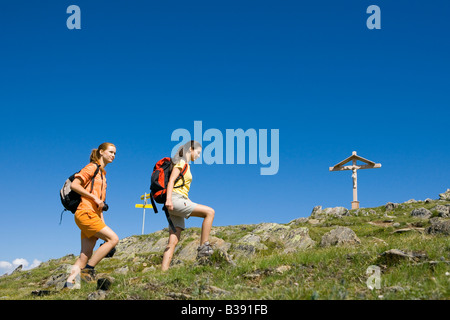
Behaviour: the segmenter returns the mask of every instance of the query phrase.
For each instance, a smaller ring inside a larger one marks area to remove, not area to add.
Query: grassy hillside
[[[301,218],[285,224],[266,224],[213,227],[212,237],[221,250],[216,250],[211,259],[199,262],[183,255],[198,244],[199,228],[189,228],[183,234],[170,270],[166,272],[160,271],[160,267],[167,229],[150,234],[122,239],[113,258],[104,259],[97,267],[97,278],[107,278],[113,281],[108,291],[97,291],[97,281],[81,282],[81,289],[69,291],[60,290],[53,284],[67,276],[67,269],[77,258],[72,255],[46,262],[34,270],[16,272],[0,278],[0,299],[34,299],[38,300],[81,299],[284,299],[450,299],[450,246],[449,235],[445,233],[428,234],[427,229],[431,224],[430,217],[422,218],[410,215],[414,209],[423,208],[430,210],[432,217],[440,215],[437,204],[448,208],[450,201],[437,200],[401,204],[389,211],[385,206],[350,211],[342,217]],[[321,246],[321,237],[338,226],[351,228],[360,240],[360,244]],[[366,282],[372,274],[366,272],[371,265],[380,270],[380,289],[370,289]],[[314,242],[310,241],[308,246],[292,247],[292,241],[299,238],[298,230],[304,230]],[[383,253],[391,249],[397,249],[409,254],[409,258],[397,258]],[[438,219],[449,221],[446,217]]]

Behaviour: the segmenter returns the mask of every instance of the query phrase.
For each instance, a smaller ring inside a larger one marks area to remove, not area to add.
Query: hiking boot
[[[90,282],[95,281],[96,273],[95,269],[91,269],[85,268],[81,270],[80,276],[81,280],[85,281],[86,282]]]
[[[208,257],[210,257],[213,253],[214,252],[209,242],[207,241],[202,245],[197,248],[197,258]]]

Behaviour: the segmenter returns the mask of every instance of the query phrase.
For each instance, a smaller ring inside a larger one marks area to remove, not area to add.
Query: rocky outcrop
[[[316,219],[332,217],[336,217],[339,218],[343,216],[347,216],[351,214],[349,214],[349,210],[343,207],[339,207],[329,208],[322,209],[322,206],[318,206],[314,207],[310,217]]]
[[[439,217],[450,218],[450,208],[449,206],[441,205],[437,205],[434,209],[438,214]]]
[[[396,209],[397,207],[398,209],[399,204],[397,203],[388,202],[385,206],[386,211],[392,211]]]
[[[340,226],[323,235],[321,241],[320,246],[325,247],[331,246],[354,245],[362,243],[357,236],[354,231],[349,228]]]
[[[309,236],[309,231],[307,227],[293,228],[289,226],[274,223],[261,223],[252,232],[242,237],[234,247],[235,251],[238,256],[251,255],[263,250],[267,250],[269,245],[276,246],[283,250],[282,252],[287,253],[294,252],[298,250],[304,250],[312,247],[316,244]]]
[[[432,214],[428,209],[422,207],[417,209],[412,210],[411,215],[411,216],[415,217],[428,219],[429,218],[433,215]]]
[[[430,226],[426,229],[426,233],[431,234],[437,234],[450,235],[450,219],[435,218],[431,218],[433,219],[430,219],[431,226]]]
[[[427,259],[428,257],[426,253],[425,252],[415,251],[404,251],[396,249],[391,249],[380,254],[379,257],[380,262],[388,265],[392,265],[398,263],[402,261],[407,261],[416,262]]]
[[[443,200],[450,201],[450,189],[447,189],[446,192],[439,194],[439,196],[440,198],[438,199]]]

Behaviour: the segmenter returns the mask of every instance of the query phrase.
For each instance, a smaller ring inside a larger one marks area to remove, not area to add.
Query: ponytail
[[[114,144],[106,142],[104,143],[103,143],[96,149],[94,149],[91,151],[90,160],[91,163],[100,164],[100,156],[101,158],[100,150],[101,150],[105,151],[109,146],[114,146]],[[102,169],[103,171],[103,168]]]
[[[184,160],[187,162],[186,156],[190,149],[194,150],[194,149],[202,147],[200,143],[194,140],[190,140],[179,148],[172,160],[173,163],[175,164],[179,162],[179,161],[183,159]]]
[[[93,149],[90,156],[90,162],[93,163],[99,164],[100,154],[98,147],[97,149]]]

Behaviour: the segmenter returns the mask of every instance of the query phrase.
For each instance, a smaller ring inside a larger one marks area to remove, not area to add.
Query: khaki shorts
[[[180,227],[181,229],[185,229],[185,219],[189,218],[191,214],[197,205],[198,204],[193,202],[187,198],[176,192],[173,192],[172,195],[173,210],[169,210],[169,214],[172,221],[175,227]]]

